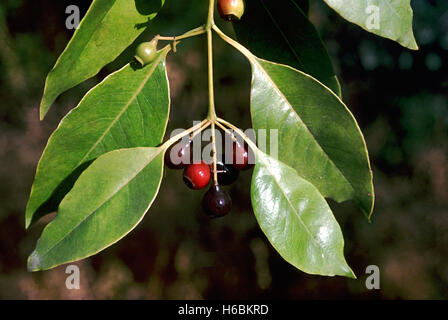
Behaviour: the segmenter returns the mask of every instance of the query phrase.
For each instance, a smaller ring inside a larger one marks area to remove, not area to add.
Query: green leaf
[[[366,146],[361,132],[353,116],[341,100],[331,91],[311,76],[287,66],[267,61],[248,55],[253,69],[251,99],[251,115],[254,129],[266,129],[268,134],[271,129],[278,130],[278,156],[279,160],[292,167],[305,179],[314,185],[323,196],[332,198],[338,201],[354,199],[369,218],[373,208],[373,191],[372,176]]]
[[[413,12],[409,0],[323,0],[344,18],[349,21],[358,25],[364,29],[377,35],[396,41],[405,47],[416,50],[418,47],[413,34],[412,26]]]
[[[238,40],[257,56],[264,59],[291,66],[313,76],[340,96],[341,92],[339,83],[335,75],[329,55],[317,31],[301,9],[298,3],[304,5],[304,1],[296,2],[292,0],[275,1],[261,0],[247,0],[246,5],[246,11],[240,22],[233,24]]]
[[[28,271],[34,271],[50,269],[58,265],[82,259],[97,253],[121,239],[134,228],[141,221],[157,195],[161,182],[163,170],[163,158],[164,148],[134,148],[116,150],[101,156],[81,175],[71,191],[66,196],[61,203],[56,218],[46,226],[34,250],[28,260]]]
[[[356,278],[353,272],[347,264],[343,254],[344,240],[339,226],[324,198],[314,186],[299,176],[294,169],[258,151],[256,155],[256,164],[252,180],[251,189],[252,204],[256,217],[261,228],[273,246],[285,260],[306,273],[330,276],[339,275],[352,278]]]
[[[47,77],[43,96],[40,108],[40,117],[43,119],[51,105],[60,94],[95,75],[106,65],[111,62],[143,32],[163,5],[165,0],[94,0],[66,48]]]
[[[153,147],[162,142],[168,120],[170,100],[165,61],[169,46],[159,52],[155,61],[143,68],[135,69],[132,65],[128,65],[107,77],[104,81],[87,93],[78,106],[71,111],[61,122],[49,140],[37,168],[35,179],[26,211],[26,227],[28,227],[46,213],[55,211],[60,201],[71,188],[79,175],[93,160],[102,154],[117,149],[135,147]]]

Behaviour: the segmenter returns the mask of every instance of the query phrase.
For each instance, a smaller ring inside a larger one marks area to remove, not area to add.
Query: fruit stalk
[[[209,120],[205,119],[204,120],[188,129],[180,133],[166,141],[162,146],[163,148],[167,149],[173,144],[177,141],[181,139],[185,136],[199,129],[203,126],[209,122]]]
[[[211,126],[212,132],[212,144],[213,162],[213,173],[214,185],[218,185],[217,169],[217,165],[216,146],[215,125],[215,122],[212,122]]]
[[[164,36],[158,35],[155,37],[159,40],[173,41],[180,40],[192,37],[206,33],[206,30],[204,25],[186,32],[184,34],[177,36]]]
[[[227,121],[223,119],[219,118],[217,118],[217,122],[221,123],[223,125],[227,126],[243,138],[247,144],[251,147],[255,154],[258,150],[258,148],[254,142],[246,135],[245,135],[243,131],[238,128]]]
[[[209,96],[209,104],[208,119],[213,123],[216,119],[215,105],[214,96],[214,91],[213,68],[213,49],[212,36],[213,14],[213,10],[209,15],[209,17],[206,30],[207,34],[207,41],[208,63],[208,74]],[[211,3],[214,4],[213,0],[211,0]],[[210,7],[213,8],[213,6]]]

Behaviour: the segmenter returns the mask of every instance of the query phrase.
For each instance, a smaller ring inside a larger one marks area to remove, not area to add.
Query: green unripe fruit
[[[135,59],[143,66],[144,66],[152,62],[156,58],[157,52],[157,41],[158,40],[154,39],[152,41],[148,42],[144,42],[138,45],[136,49],[135,55]]]
[[[224,20],[229,21],[239,21],[244,13],[245,7],[244,0],[218,0],[218,11],[220,15]]]

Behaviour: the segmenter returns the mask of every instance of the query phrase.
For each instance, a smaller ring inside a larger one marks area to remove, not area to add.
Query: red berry
[[[229,21],[239,21],[244,13],[245,7],[244,0],[218,0],[218,11],[220,15],[224,20]]]
[[[231,207],[231,199],[227,192],[220,187],[222,186],[217,185],[213,185],[207,192],[204,196],[202,204],[204,210],[209,217],[214,218],[221,217],[225,215],[230,211]]]
[[[233,145],[233,166],[239,170],[245,170],[249,169],[254,166],[252,162],[253,160],[252,153],[250,158],[249,156],[249,152],[247,144],[238,142],[239,141],[235,141]]]
[[[164,159],[165,163],[169,168],[174,169],[182,169],[191,163],[192,155],[192,141],[189,139],[182,139],[167,149]]]
[[[197,190],[201,189],[205,187],[209,184],[211,176],[210,166],[204,162],[199,162],[201,163],[196,163],[188,165],[184,170],[183,175],[183,179],[186,184],[189,188]]]

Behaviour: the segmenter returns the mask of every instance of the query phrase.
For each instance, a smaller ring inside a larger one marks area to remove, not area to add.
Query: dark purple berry
[[[186,167],[191,164],[192,154],[192,141],[189,139],[183,139],[168,148],[165,154],[164,160],[166,165],[171,169],[182,169]]]
[[[215,218],[224,216],[230,212],[231,206],[231,199],[227,192],[223,190],[221,186],[217,185],[213,185],[207,192],[204,196],[202,204],[205,212],[210,218]]]
[[[233,145],[233,166],[239,170],[247,170],[253,167],[253,163],[249,163],[251,162],[253,157],[249,157],[249,152],[250,152],[246,143],[241,143],[237,141],[235,141]]]

